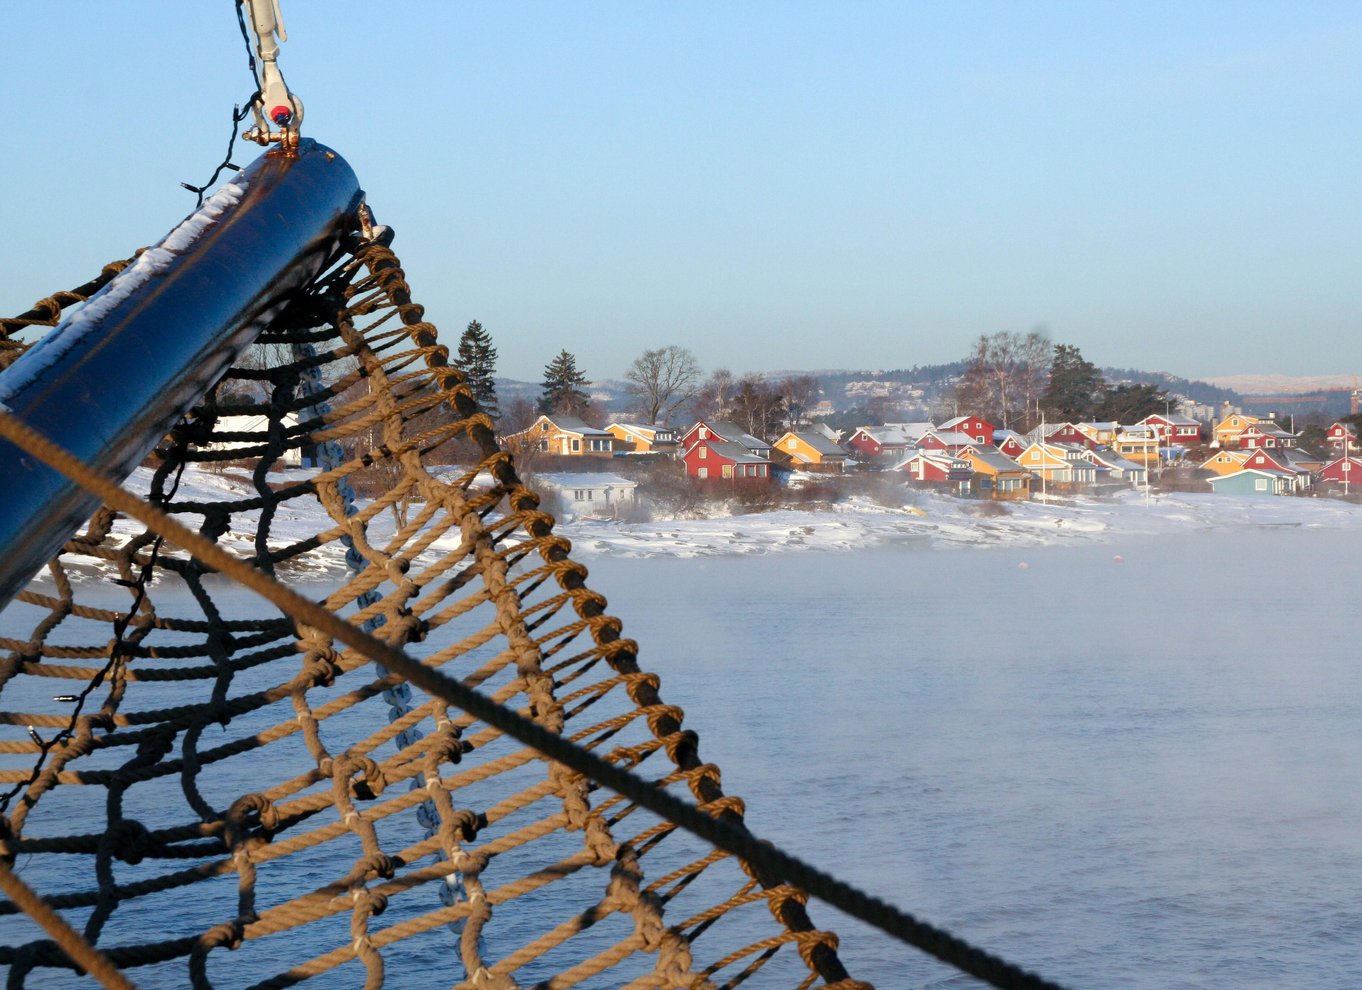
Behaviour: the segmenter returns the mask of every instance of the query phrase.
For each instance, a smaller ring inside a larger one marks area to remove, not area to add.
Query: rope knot
[[[248,838],[252,827],[250,817],[253,812],[261,828],[267,832],[271,832],[278,827],[279,819],[277,810],[272,802],[262,794],[254,793],[243,796],[233,803],[224,817],[223,841],[228,850],[235,850]]]
[[[380,892],[372,890],[366,887],[357,887],[352,890],[352,897],[357,907],[371,916],[378,916],[384,913],[388,905],[388,899],[386,895]]]
[[[362,774],[361,779],[350,783],[350,794],[361,800],[372,800],[383,792],[387,783],[381,767],[371,757],[363,756],[345,755],[334,761],[332,769],[333,779],[338,783],[349,781],[357,772]]]
[[[217,948],[225,947],[232,951],[238,949],[244,937],[245,919],[236,918],[211,928],[199,937],[197,948],[205,952]]]
[[[132,866],[140,863],[152,845],[150,834],[147,828],[139,821],[124,818],[113,824],[105,834],[102,844],[109,846],[113,855]]]
[[[303,672],[311,681],[313,686],[332,687],[336,677],[341,673],[339,655],[331,646],[311,650],[304,656]]]
[[[358,865],[366,872],[371,871],[377,876],[386,879],[391,879],[403,864],[403,859],[379,852],[366,855],[358,861]]]

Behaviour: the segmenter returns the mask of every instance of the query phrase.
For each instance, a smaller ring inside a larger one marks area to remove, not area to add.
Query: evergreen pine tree
[[[1065,344],[1056,344],[1050,371],[1048,385],[1041,397],[1041,403],[1053,417],[1072,422],[1080,422],[1093,419],[1096,410],[1106,397],[1107,384],[1102,374],[1093,364],[1082,357],[1078,347]]]
[[[469,323],[460,339],[454,364],[455,368],[463,374],[475,398],[484,412],[495,419],[500,415],[493,377],[498,351],[492,344],[490,335],[477,320]]]
[[[589,395],[580,387],[588,383],[587,377],[577,369],[575,356],[563,349],[545,368],[541,394],[538,404],[539,411],[543,414],[563,414],[581,416],[585,411],[589,402]]]

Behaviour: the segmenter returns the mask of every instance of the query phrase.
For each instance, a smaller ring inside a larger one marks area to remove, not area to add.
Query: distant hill
[[[1107,367],[1101,371],[1110,383],[1128,383],[1153,384],[1172,393],[1185,396],[1199,404],[1216,405],[1224,400],[1237,405],[1241,399],[1240,394],[1231,388],[1218,385],[1202,380],[1192,380],[1165,372],[1152,372],[1135,369]]]
[[[1214,385],[1234,390],[1243,395],[1260,394],[1304,394],[1326,389],[1355,388],[1358,382],[1358,375],[1290,376],[1268,373],[1212,377],[1209,381]]]

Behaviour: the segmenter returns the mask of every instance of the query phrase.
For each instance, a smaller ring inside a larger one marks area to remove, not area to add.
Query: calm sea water
[[[1085,548],[935,552],[895,548],[858,554],[593,562],[592,579],[643,646],[642,663],[662,673],[664,698],[686,709],[707,758],[723,767],[726,789],[747,799],[753,830],[901,907],[1073,987],[1357,987],[1362,971],[1362,612],[1356,588],[1362,541],[1356,534],[1252,528]],[[857,975],[885,987],[974,985],[815,903],[815,920],[842,933],[842,953]]]
[[[725,789],[746,799],[752,829],[822,867],[1056,981],[1075,987],[1356,987],[1362,968],[1362,674],[1356,647],[1362,622],[1355,577],[1362,552],[1360,535],[1267,528],[1219,531],[1101,546],[942,552],[903,546],[854,553],[590,561],[591,579],[642,646],[641,662],[662,675],[662,697],[686,710],[707,758],[723,767]],[[889,987],[969,987],[973,982],[815,903],[814,919],[842,935],[842,954],[856,976]],[[451,973],[429,962],[394,968],[395,986],[448,986]],[[288,767],[255,767],[269,781],[288,777]],[[283,945],[280,958],[309,956],[312,947]],[[30,986],[79,985],[54,974]]]

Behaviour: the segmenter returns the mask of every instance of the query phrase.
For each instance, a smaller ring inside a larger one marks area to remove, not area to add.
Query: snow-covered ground
[[[557,531],[571,539],[578,555],[627,557],[748,555],[816,550],[845,551],[896,544],[942,549],[1063,545],[1225,528],[1286,527],[1334,530],[1362,529],[1362,506],[1325,498],[1241,498],[1209,494],[1165,494],[1146,498],[1142,492],[1132,491],[1108,497],[989,504],[930,492],[915,493],[908,507],[890,507],[862,497],[821,509],[789,509],[714,516],[706,519],[629,522],[564,518]],[[305,539],[333,525],[313,498],[286,501],[273,521],[271,545],[280,546]],[[251,495],[245,474],[189,470],[181,482],[178,499],[201,500]],[[224,542],[244,556],[251,553],[255,513],[235,514]],[[343,548],[333,544],[304,569],[319,576],[343,571]],[[391,514],[383,513],[371,527],[371,539],[380,543],[393,527]],[[269,475],[273,485],[308,477],[304,470]],[[130,480],[129,487],[144,491],[151,475],[143,468]],[[431,548],[433,553],[452,548],[455,534]]]
[[[1238,498],[1208,494],[1155,495],[1147,501],[1142,493],[1130,492],[1104,499],[1076,498],[1044,502],[988,503],[923,492],[908,508],[888,508],[867,500],[850,501],[820,512],[790,509],[704,520],[637,523],[582,521],[560,527],[581,555],[603,554],[619,556],[758,554],[803,550],[845,551],[893,543],[916,543],[936,549],[1006,546],[1041,546],[1092,542],[1135,536],[1242,527],[1306,527],[1314,529],[1362,529],[1362,506],[1324,498]]]

